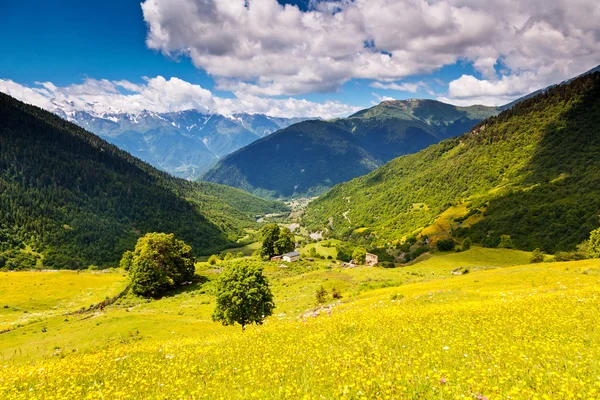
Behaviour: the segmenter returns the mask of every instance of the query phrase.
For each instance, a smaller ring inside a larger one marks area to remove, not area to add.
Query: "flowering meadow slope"
[[[343,304],[292,320],[269,319],[265,325],[245,332],[231,330],[209,338],[200,336],[177,340],[139,341],[30,365],[7,365],[0,369],[0,397],[13,399],[38,398],[54,399],[203,398],[336,398],[445,399],[449,398],[494,399],[541,399],[598,398],[600,387],[600,264],[596,261],[530,265],[474,272],[457,277],[410,284],[363,293]]]

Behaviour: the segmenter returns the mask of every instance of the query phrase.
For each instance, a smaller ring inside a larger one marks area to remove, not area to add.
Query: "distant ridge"
[[[327,121],[307,121],[296,124],[255,142],[220,160],[216,166],[203,175],[203,180],[240,188],[261,197],[270,198],[287,198],[319,195],[338,183],[346,181],[369,172],[395,157],[416,152],[441,140],[464,133],[484,118],[497,114],[497,108],[483,106],[459,107],[432,100],[386,101],[346,118]]]
[[[78,111],[71,111],[58,108],[56,114],[76,124],[87,130],[100,136],[111,143],[152,165],[175,176],[192,180],[197,178],[209,169],[221,158],[261,138],[306,118],[280,118],[259,114],[244,114],[224,115],[192,110],[164,113],[145,111],[137,113]]]

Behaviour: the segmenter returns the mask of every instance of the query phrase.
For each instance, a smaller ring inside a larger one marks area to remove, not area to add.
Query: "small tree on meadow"
[[[139,239],[134,250],[129,270],[129,276],[133,293],[144,296],[156,296],[185,282],[193,279],[195,272],[194,259],[192,255],[192,248],[181,240],[177,240],[174,234],[154,233],[149,233]]]
[[[467,237],[463,242],[462,247],[463,250],[465,251],[470,249],[472,245],[472,243],[471,239]]]
[[[600,258],[600,228],[591,232],[589,242],[587,246],[587,257],[592,258]]]
[[[321,304],[326,302],[327,300],[327,296],[328,294],[325,288],[322,285],[318,287],[315,293],[315,298],[318,304]]]
[[[355,262],[360,265],[364,264],[366,260],[366,252],[365,248],[357,247],[353,252],[352,256]]]
[[[273,296],[267,279],[264,275],[262,266],[256,263],[236,262],[230,264],[222,273],[216,284],[216,306],[212,316],[213,321],[220,322],[224,325],[240,324],[243,331],[247,325],[254,323],[260,325],[268,315],[272,315],[274,307]]]

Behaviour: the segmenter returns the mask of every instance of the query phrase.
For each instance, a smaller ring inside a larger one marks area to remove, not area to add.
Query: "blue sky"
[[[250,112],[270,110],[272,114],[294,114],[281,109],[299,107],[295,112],[321,112],[325,117],[369,106],[383,99],[432,98],[457,104],[502,104],[536,89],[582,72],[598,64],[598,46],[575,29],[600,37],[596,16],[599,7],[592,1],[578,14],[568,10],[568,2],[556,1],[555,9],[566,8],[560,26],[551,15],[536,15],[536,9],[523,0],[523,6],[501,13],[502,2],[492,1],[478,9],[460,7],[452,0],[424,3],[415,9],[406,0],[386,1],[385,11],[376,9],[381,0],[348,2],[292,0],[279,2],[300,6],[299,11],[281,7],[273,0],[250,0],[246,10],[239,6],[244,0],[214,0],[203,2],[196,0],[146,0],[144,11],[139,0],[90,2],[24,0],[0,2],[0,88],[13,94],[39,88],[38,82],[50,82],[59,89],[37,93],[47,97],[59,91],[68,99],[68,87],[90,80],[125,81],[139,85],[147,85],[143,77],[174,77],[207,90],[216,98],[206,107],[230,109],[248,107]],[[306,100],[311,104],[300,107],[287,99]],[[256,47],[258,53],[248,56],[248,46]],[[128,93],[124,86],[115,86],[120,93]],[[524,29],[507,28],[520,22]],[[538,25],[523,24],[534,19],[540,21]],[[93,93],[95,101],[103,101],[99,93]],[[332,101],[349,107],[332,106]],[[490,29],[490,21],[499,26]],[[361,48],[364,41],[373,44]],[[183,11],[189,6],[196,12]]]

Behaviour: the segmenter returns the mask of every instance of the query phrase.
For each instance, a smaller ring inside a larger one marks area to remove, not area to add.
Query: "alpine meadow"
[[[600,400],[600,40],[600,2],[589,0],[463,2],[455,0],[174,0],[50,2],[0,4],[0,336],[0,400],[274,399],[421,400]]]

